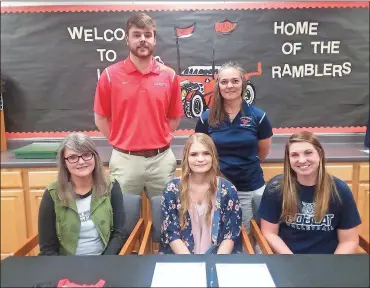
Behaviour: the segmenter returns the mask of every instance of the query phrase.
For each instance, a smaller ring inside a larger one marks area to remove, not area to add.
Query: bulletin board
[[[246,71],[245,78],[250,82],[246,100],[266,111],[276,133],[290,133],[303,128],[315,132],[364,132],[369,113],[369,2],[364,2],[249,2],[229,4],[164,4],[57,6],[1,7],[1,77],[5,81],[3,97],[7,138],[63,136],[70,131],[83,131],[91,135],[101,135],[94,124],[93,105],[96,86],[100,74],[106,67],[124,59],[129,53],[124,38],[126,21],[133,13],[144,12],[153,17],[157,25],[157,46],[155,52],[156,60],[174,69],[180,77],[185,116],[175,135],[188,135],[192,132],[200,114],[211,106],[214,87],[214,75],[220,65],[230,60],[239,62]]]

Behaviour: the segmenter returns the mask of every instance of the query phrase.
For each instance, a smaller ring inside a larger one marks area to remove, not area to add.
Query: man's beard
[[[135,48],[129,47],[131,53],[134,55],[139,58],[145,59],[146,58],[152,57],[154,51],[154,47],[148,46],[141,46],[137,47],[133,47]],[[140,53],[139,50],[143,47],[147,49],[147,52],[144,54]]]

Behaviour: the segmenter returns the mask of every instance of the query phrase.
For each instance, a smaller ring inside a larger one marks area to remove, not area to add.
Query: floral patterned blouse
[[[242,248],[240,236],[242,221],[242,214],[236,189],[232,183],[223,178],[219,178],[216,199],[216,205],[212,223],[212,246],[205,254],[216,254],[219,246],[223,240],[230,239],[234,241],[234,247],[232,253],[242,253]],[[161,233],[161,241],[159,249],[159,253],[174,254],[169,243],[178,239],[182,240],[193,255],[194,253],[194,238],[192,232],[192,227],[189,212],[186,213],[185,229],[181,231],[179,218],[180,214],[179,210],[181,206],[179,192],[180,178],[175,178],[167,184],[162,196],[161,203],[162,218]]]

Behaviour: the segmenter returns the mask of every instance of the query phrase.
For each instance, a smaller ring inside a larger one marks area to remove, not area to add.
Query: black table
[[[248,255],[157,255],[139,256],[135,255],[123,256],[80,256],[76,257],[56,256],[9,257],[1,262],[1,287],[31,287],[35,284],[51,282],[56,284],[60,279],[65,278],[80,284],[94,284],[100,279],[105,279],[110,286],[150,287],[156,262],[206,262],[207,270],[207,278],[209,279],[211,269],[215,267],[215,263],[266,263],[277,287],[297,286],[314,287],[369,287],[369,255]]]

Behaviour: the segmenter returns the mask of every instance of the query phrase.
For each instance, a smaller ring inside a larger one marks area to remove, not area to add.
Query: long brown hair
[[[65,158],[64,153],[67,148],[75,151],[78,153],[84,153],[89,152],[94,155],[95,163],[95,167],[92,173],[93,185],[96,189],[96,193],[93,197],[98,197],[106,193],[107,184],[104,169],[103,163],[101,159],[98,154],[96,147],[94,143],[90,137],[82,133],[71,133],[64,138],[59,149],[57,156],[57,165],[58,169],[57,186],[58,196],[63,203],[67,204],[72,198],[73,193],[74,189],[71,180],[71,175],[68,169],[65,164]]]
[[[206,222],[210,225],[212,206],[212,197],[216,194],[217,188],[217,178],[220,174],[218,158],[216,147],[212,139],[208,135],[201,133],[193,133],[188,139],[185,145],[183,153],[182,162],[182,176],[180,180],[180,199],[181,203],[180,214],[180,220],[181,230],[185,229],[185,224],[186,214],[188,210],[190,205],[189,200],[189,190],[188,192],[189,177],[192,172],[189,166],[188,159],[191,146],[194,142],[198,142],[204,145],[207,150],[212,156],[212,167],[208,172],[208,176],[210,180],[210,188],[206,194],[206,198],[208,203],[208,207],[206,215]]]
[[[317,173],[317,179],[314,197],[315,209],[314,221],[318,222],[322,220],[326,213],[331,199],[336,200],[340,200],[333,177],[327,173],[325,165],[326,165],[325,154],[324,150],[318,139],[313,133],[306,131],[302,131],[291,136],[288,141],[285,147],[284,166],[284,174],[282,186],[283,199],[281,220],[285,221],[288,219],[295,219],[296,214],[298,211],[298,197],[296,187],[298,183],[296,172],[290,167],[289,152],[290,146],[294,143],[299,143],[306,142],[312,144],[318,153],[320,158],[320,161]]]
[[[241,65],[236,62],[227,62],[221,66],[217,73],[216,78],[214,90],[214,101],[210,109],[210,113],[208,122],[210,126],[217,126],[228,116],[225,110],[224,105],[224,100],[221,94],[219,85],[220,81],[219,73],[225,70],[231,68],[235,69],[239,71],[242,83],[242,92],[240,96],[243,97],[246,90],[247,83],[245,77],[244,78],[245,70],[241,66]]]

